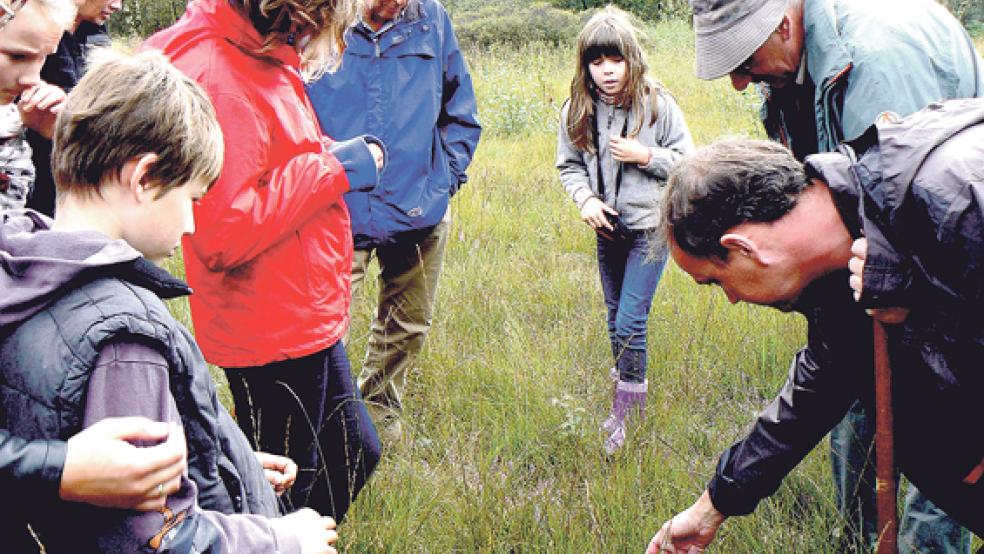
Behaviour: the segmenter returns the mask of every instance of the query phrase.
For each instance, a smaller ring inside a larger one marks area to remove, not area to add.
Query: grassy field
[[[522,51],[503,49],[469,55],[486,132],[470,173],[471,181],[453,201],[454,221],[432,334],[410,377],[406,419],[407,440],[386,450],[383,462],[341,528],[341,547],[346,552],[576,552],[581,553],[640,552],[663,520],[692,503],[712,474],[718,453],[739,438],[783,382],[790,357],[804,340],[803,318],[749,306],[731,307],[717,289],[698,287],[671,263],[657,293],[649,325],[649,406],[624,449],[612,459],[604,458],[599,425],[609,409],[611,389],[607,374],[610,363],[592,233],[579,220],[553,169],[556,118],[574,65],[569,49],[530,47]],[[755,515],[726,522],[712,551],[731,553],[832,552],[832,537],[839,524],[827,464],[825,441],[789,476],[776,495],[762,504]],[[734,93],[725,80],[707,84],[693,78],[692,39],[687,25],[669,23],[652,31],[648,47],[653,74],[675,93],[699,145],[723,134],[758,134],[755,96]],[[360,366],[375,289],[357,299],[350,352],[356,372]],[[187,305],[175,304],[174,309],[187,321]]]

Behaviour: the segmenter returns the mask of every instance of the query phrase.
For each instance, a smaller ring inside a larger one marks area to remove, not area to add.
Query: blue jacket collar
[[[375,36],[380,36],[404,22],[411,23],[427,17],[419,0],[410,0],[402,12],[393,20],[385,24],[377,31],[373,31],[371,27],[365,22],[361,14],[352,29],[357,31],[371,38]]]
[[[806,49],[808,69],[818,88],[825,89],[832,85],[844,71],[853,66],[853,60],[837,29],[837,18],[834,3],[829,1],[804,0],[803,24],[805,37],[811,37],[803,42]]]

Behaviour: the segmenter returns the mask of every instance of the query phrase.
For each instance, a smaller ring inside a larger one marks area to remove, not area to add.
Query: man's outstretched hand
[[[723,515],[715,509],[710,499],[709,493],[705,491],[691,507],[675,516],[665,523],[649,543],[646,554],[672,553],[677,554],[692,554],[702,552],[713,540],[718,529],[725,519]]]

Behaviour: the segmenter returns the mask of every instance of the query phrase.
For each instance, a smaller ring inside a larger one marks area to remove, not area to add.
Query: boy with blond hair
[[[106,419],[65,441],[50,439],[25,440],[0,427],[0,488],[10,499],[32,494],[37,504],[58,499],[89,503],[100,506],[149,511],[159,509],[164,503],[157,490],[159,483],[170,481],[176,486],[176,478],[184,468],[185,446],[182,433],[170,434],[168,424],[135,417]],[[41,63],[57,41],[57,36],[75,16],[76,5],[70,0],[41,0],[15,1],[0,0],[0,105],[0,112],[15,115],[18,138],[21,123],[13,100],[38,84]],[[21,179],[33,173],[33,169],[20,172],[6,155],[19,149],[0,138],[0,170],[8,179],[0,178],[0,197],[0,210],[11,203],[20,207],[28,185]],[[169,439],[154,448],[138,448],[126,441],[160,439]]]
[[[162,300],[190,293],[187,285],[153,264],[173,254],[183,236],[194,231],[192,206],[217,178],[223,159],[223,141],[212,106],[200,88],[154,52],[127,58],[106,52],[73,91],[55,125],[52,165],[58,188],[58,211],[54,222],[31,210],[0,214],[0,360],[0,425],[22,437],[63,439],[107,417],[137,415],[181,424],[188,440],[188,470],[159,512],[132,512],[65,503],[39,510],[31,497],[17,499],[26,508],[2,520],[0,530],[9,551],[24,552],[43,544],[47,552],[79,551],[124,552],[334,552],[335,522],[308,509],[280,518],[275,493],[292,484],[297,468],[289,459],[251,451],[245,438],[219,403],[207,367],[191,334],[170,315]],[[174,489],[172,482],[159,484],[160,495]]]

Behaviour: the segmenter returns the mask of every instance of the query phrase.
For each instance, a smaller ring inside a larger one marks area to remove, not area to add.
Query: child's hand
[[[606,212],[615,215],[619,215],[616,211],[610,207],[597,197],[591,197],[582,204],[581,211],[581,216],[582,220],[593,229],[597,230],[602,229],[613,230],[613,228],[605,216]]]
[[[315,511],[309,508],[304,508],[298,511],[276,519],[271,520],[271,523],[286,532],[294,535],[300,540],[302,553],[307,554],[336,554],[336,550],[332,547],[337,543],[338,537],[335,521],[330,517],[323,517]]]
[[[42,82],[22,93],[18,106],[22,120],[25,126],[37,132],[48,140],[52,138],[56,116],[62,109],[67,97],[64,91],[59,87]]]
[[[254,453],[264,470],[265,477],[274,489],[277,495],[281,494],[293,485],[296,479],[298,469],[296,463],[289,458],[259,451]]]
[[[620,162],[633,163],[644,166],[649,164],[651,157],[651,151],[638,140],[634,138],[627,138],[616,136],[611,136],[609,145],[614,159]]]

